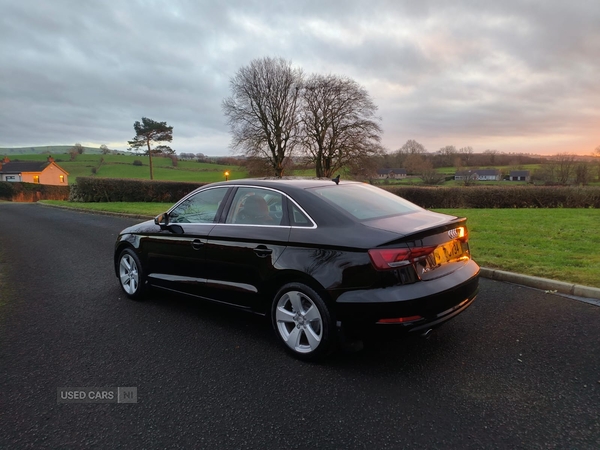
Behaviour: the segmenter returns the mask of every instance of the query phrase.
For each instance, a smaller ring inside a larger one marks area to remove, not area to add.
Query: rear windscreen
[[[366,220],[389,216],[409,213],[423,210],[420,207],[382,189],[371,186],[367,184],[346,184],[342,185],[335,185],[324,187],[313,188],[310,191],[332,204],[341,208],[359,220]]]

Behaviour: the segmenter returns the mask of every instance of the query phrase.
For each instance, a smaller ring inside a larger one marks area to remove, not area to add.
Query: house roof
[[[10,174],[31,173],[41,172],[49,166],[53,165],[67,175],[69,173],[53,161],[41,161],[19,162],[14,162],[2,163],[0,160],[0,173],[6,174]]]
[[[0,173],[12,173],[35,172],[41,172],[49,165],[48,161],[34,161],[30,162],[10,162],[2,164],[0,171]]]
[[[377,174],[382,174],[380,175],[393,173],[396,174],[407,174],[406,169],[400,168],[383,168],[377,170]]]

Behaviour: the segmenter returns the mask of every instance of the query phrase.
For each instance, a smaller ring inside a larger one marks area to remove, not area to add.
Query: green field
[[[89,154],[85,153],[77,156],[76,161],[71,161],[69,154],[53,154],[55,162],[69,173],[69,184],[74,184],[76,177],[91,176],[103,178],[119,178],[150,179],[148,156],[113,155]],[[248,177],[247,171],[244,167],[222,165],[192,161],[179,161],[175,168],[170,158],[153,157],[153,171],[155,180],[206,182],[221,181],[225,179],[224,172],[229,171],[229,179],[239,179]],[[36,154],[38,155],[15,155],[9,156],[12,161],[46,161],[47,155]],[[143,165],[139,166],[132,165],[135,160],[141,161]],[[94,168],[97,174],[92,173]]]
[[[600,287],[600,235],[597,231],[597,225],[600,221],[600,210],[594,209],[461,209],[457,210],[437,210],[447,214],[467,217],[470,236],[470,245],[473,257],[481,266],[590,286]],[[156,203],[76,203],[56,201],[43,201],[43,203],[87,209],[154,216],[169,209],[172,204]]]

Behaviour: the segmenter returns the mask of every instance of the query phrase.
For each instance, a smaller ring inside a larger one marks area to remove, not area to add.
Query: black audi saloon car
[[[122,289],[129,298],[138,299],[151,287],[235,306],[256,313],[269,316],[277,336],[284,348],[300,359],[319,360],[336,349],[340,336],[357,338],[364,334],[385,330],[384,334],[408,332],[426,333],[465,310],[474,300],[478,290],[479,267],[470,256],[466,219],[428,211],[382,189],[364,183],[311,179],[250,179],[241,181],[215,183],[198,188],[155,219],[127,228],[120,233],[115,246],[114,267]]]

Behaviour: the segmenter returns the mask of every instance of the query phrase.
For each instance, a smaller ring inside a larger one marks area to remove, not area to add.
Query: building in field
[[[17,182],[23,182],[50,185],[68,185],[68,172],[55,163],[53,158],[50,155],[46,161],[41,161],[11,162],[7,156],[0,161],[0,181]]]
[[[385,168],[383,169],[378,169],[377,174],[379,179],[402,179],[406,178],[407,174],[406,169],[400,168]]]
[[[501,174],[500,170],[496,169],[476,169],[478,170],[459,171],[455,173],[454,180],[462,180],[485,181],[497,181],[501,180]]]
[[[530,171],[524,170],[518,170],[514,171],[511,171],[509,175],[509,180],[512,181],[525,181],[529,182],[531,179]]]

